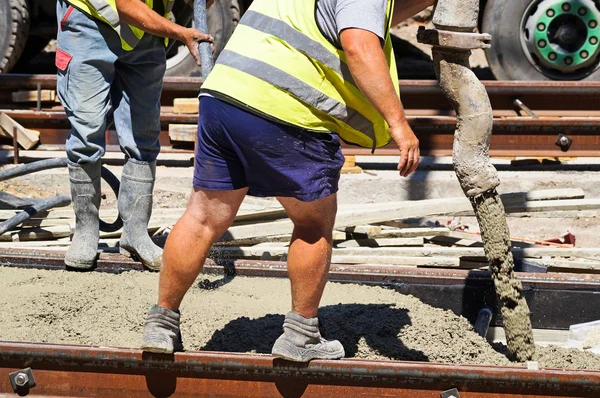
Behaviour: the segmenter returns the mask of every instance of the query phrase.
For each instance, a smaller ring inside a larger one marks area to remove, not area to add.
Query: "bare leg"
[[[283,326],[283,333],[274,344],[272,354],[277,357],[293,361],[306,362],[315,359],[338,359],[344,357],[345,351],[339,340],[324,340],[320,333],[317,312],[326,282],[331,259],[332,245],[332,232],[337,208],[336,195],[312,202],[303,202],[289,198],[278,198],[295,226],[288,255],[288,272],[291,283],[292,297],[292,311],[285,315]]]
[[[211,191],[199,189],[195,189],[184,214],[174,227],[167,240],[163,255],[163,265],[160,273],[158,305],[173,310],[178,309],[185,294],[194,282],[201,271],[209,251],[213,244],[227,229],[232,223],[239,208],[247,192],[247,188],[231,191]]]
[[[326,282],[330,264],[332,248],[332,233],[337,207],[337,198],[335,194],[313,202],[302,202],[293,198],[278,198],[294,225],[291,243],[288,254],[288,270],[292,292],[292,311],[306,318],[316,317],[319,304]]]

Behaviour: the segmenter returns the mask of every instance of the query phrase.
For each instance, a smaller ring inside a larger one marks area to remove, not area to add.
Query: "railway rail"
[[[530,369],[523,367],[469,366],[399,361],[378,361],[347,359],[339,361],[313,361],[307,364],[295,364],[268,356],[203,351],[178,353],[173,356],[143,353],[138,350],[107,347],[59,345],[18,342],[0,342],[0,394],[43,396],[124,396],[131,397],[200,396],[275,397],[372,396],[490,398],[519,397],[535,398],[548,397],[600,397],[600,371],[566,371],[558,369]],[[451,308],[465,316],[477,309],[468,309],[464,304],[481,302],[482,289],[493,293],[489,272],[439,269],[411,269],[370,265],[356,266],[332,265],[330,280],[336,281],[381,284],[404,293],[411,293],[435,305],[461,302],[462,308]],[[581,321],[599,315],[588,311],[600,308],[600,276],[580,274],[537,274],[521,273],[520,277],[531,302],[535,327],[563,328],[574,319]],[[204,272],[233,276],[285,277],[286,269],[284,262],[237,260],[222,264],[209,261]],[[62,269],[62,254],[57,252],[8,249],[0,251],[0,265],[29,268]],[[100,258],[98,272],[118,272],[142,269],[133,262],[118,255],[104,255]],[[575,302],[586,302],[585,311],[577,312]],[[547,308],[555,308],[558,317],[548,313]],[[543,313],[535,306],[536,302],[547,310]]]
[[[173,355],[150,355],[137,350],[113,348],[0,342],[0,368],[4,374],[11,373],[15,376],[29,373],[27,381],[34,380],[36,385],[19,387],[15,390],[23,396],[30,392],[36,396],[72,396],[166,397],[171,396],[272,397],[393,396],[419,398],[423,397],[490,398],[519,397],[535,398],[550,397],[597,397],[600,393],[600,372],[590,371],[532,370],[510,367],[461,366],[412,362],[355,360],[325,361],[316,360],[306,364],[296,364],[266,356],[209,352],[186,352]],[[0,379],[0,392],[9,393],[15,391],[8,376]]]
[[[600,149],[600,82],[532,82],[486,81],[485,85],[495,112],[494,129],[490,150],[490,156],[509,157],[523,156],[536,157],[582,157],[597,156]],[[455,124],[454,114],[435,81],[401,80],[401,92],[410,123],[421,142],[421,154],[427,156],[446,156],[451,154]],[[55,105],[45,109],[40,102],[35,108],[12,104],[11,93],[18,90],[56,89],[56,78],[50,75],[0,75],[0,109],[26,127],[43,132],[39,149],[61,149],[69,130],[69,124],[62,109]],[[197,116],[172,113],[173,99],[195,97],[202,82],[201,78],[166,78],[163,87],[163,112],[161,116],[161,142],[165,151],[191,151],[191,144],[175,146],[169,141],[168,128],[169,124],[196,124]],[[345,145],[343,153],[351,155],[369,154],[371,150]],[[118,150],[117,139],[114,131],[108,131],[107,136],[108,150]],[[397,155],[397,148],[392,144],[375,151],[379,155]]]

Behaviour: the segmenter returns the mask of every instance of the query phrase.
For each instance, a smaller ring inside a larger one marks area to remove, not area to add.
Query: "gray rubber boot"
[[[129,255],[138,260],[145,266],[153,270],[159,270],[162,262],[162,249],[153,243],[148,234],[148,224],[152,211],[152,194],[155,178],[155,162],[143,162],[132,159],[128,159],[123,169],[118,200],[118,209],[124,224],[123,231],[120,241],[120,250],[121,254]]]
[[[301,362],[307,362],[313,359],[339,359],[345,357],[345,352],[341,343],[336,340],[329,341],[321,337],[318,325],[318,317],[307,319],[298,314],[290,311],[286,316],[283,325],[284,333],[276,341],[272,349],[272,354],[277,357],[292,361]]]
[[[142,350],[147,352],[169,354],[179,351],[183,351],[183,345],[180,330],[180,312],[171,310],[165,307],[155,305],[149,309],[144,329],[142,343]]]
[[[98,256],[99,226],[99,209],[101,197],[101,163],[99,162],[84,164],[81,165],[69,162],[68,166],[72,200],[76,221],[75,231],[73,239],[69,248],[65,256],[65,264],[69,267],[79,269],[90,269],[94,267]]]

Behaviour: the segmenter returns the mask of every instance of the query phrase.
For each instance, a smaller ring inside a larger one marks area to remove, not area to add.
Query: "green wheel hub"
[[[523,19],[522,45],[531,63],[543,73],[555,78],[557,73],[562,74],[557,78],[568,79],[581,78],[590,73],[598,66],[600,50],[600,10],[593,0],[540,0],[532,2]]]

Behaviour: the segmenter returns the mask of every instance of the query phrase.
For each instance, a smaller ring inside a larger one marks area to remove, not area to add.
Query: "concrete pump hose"
[[[207,13],[206,0],[194,0],[194,18],[195,28],[202,33],[208,34]],[[200,42],[199,45],[198,50],[201,63],[202,73],[203,79],[206,79],[213,67],[213,61],[211,45],[209,42]]]

